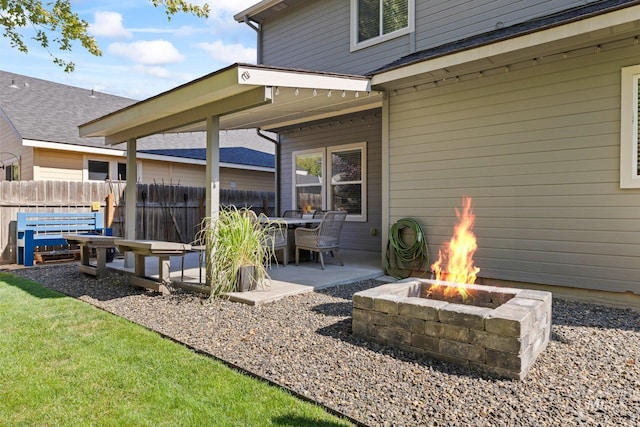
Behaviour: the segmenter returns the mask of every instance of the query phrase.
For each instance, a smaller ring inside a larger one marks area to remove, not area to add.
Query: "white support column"
[[[125,203],[125,223],[124,238],[130,240],[135,240],[136,236],[137,183],[137,170],[136,161],[137,139],[133,137],[127,141],[127,154],[126,167],[127,169]],[[133,267],[135,261],[133,252],[127,252],[125,255],[125,267]]]
[[[206,123],[207,127],[206,172],[206,217],[213,219],[217,218],[219,211],[220,200],[219,191],[220,180],[219,175],[220,152],[219,135],[220,131],[219,116],[207,117]]]

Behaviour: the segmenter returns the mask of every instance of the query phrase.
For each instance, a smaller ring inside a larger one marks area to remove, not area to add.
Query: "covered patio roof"
[[[158,133],[204,131],[208,117],[218,116],[221,130],[256,128],[270,130],[299,123],[375,108],[381,106],[382,98],[380,93],[372,91],[368,77],[242,64],[235,64],[165,92],[79,126],[80,137],[104,137],[107,144],[118,144],[133,138],[140,138]]]
[[[135,240],[136,196],[136,147],[138,139],[154,134],[201,131],[206,131],[207,135],[205,179],[203,183],[206,189],[206,217],[216,217],[219,209],[219,130],[256,128],[267,130],[380,107],[383,97],[381,92],[371,92],[370,80],[363,76],[327,73],[244,64],[235,64],[165,92],[79,126],[80,137],[105,137],[105,144],[127,143],[127,181],[125,199],[126,217],[134,220],[126,222],[125,239]],[[134,266],[133,254],[129,253],[125,259],[125,267]]]

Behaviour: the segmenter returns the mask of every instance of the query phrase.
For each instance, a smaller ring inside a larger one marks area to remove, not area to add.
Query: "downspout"
[[[280,166],[280,158],[281,146],[279,141],[270,137],[267,135],[263,134],[260,128],[256,128],[257,135],[268,141],[272,142],[275,146],[275,211],[274,216],[280,216],[280,210],[279,208],[280,204],[280,187],[281,179],[279,174]]]
[[[244,17],[244,23],[254,30],[257,34],[257,64],[263,64],[263,53],[262,30],[261,25],[257,22],[251,20],[246,14]]]

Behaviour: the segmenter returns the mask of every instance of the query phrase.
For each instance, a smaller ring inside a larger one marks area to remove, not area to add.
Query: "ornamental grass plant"
[[[268,272],[274,253],[273,241],[267,231],[269,227],[269,221],[264,216],[260,222],[254,212],[246,208],[239,209],[232,206],[220,211],[218,218],[205,218],[202,223],[197,238],[206,248],[205,260],[207,275],[207,282],[211,287],[211,297],[215,298],[238,289],[242,280],[249,280],[251,288],[265,285],[270,279]],[[240,277],[248,272],[249,277]]]

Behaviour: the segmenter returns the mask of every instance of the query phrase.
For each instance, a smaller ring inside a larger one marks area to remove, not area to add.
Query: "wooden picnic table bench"
[[[63,238],[70,244],[76,244],[80,246],[80,264],[78,268],[81,272],[93,275],[99,278],[106,276],[107,250],[116,247],[115,240],[119,238],[114,236],[79,234],[63,234]],[[91,249],[96,249],[96,266],[91,265],[89,260]]]
[[[151,240],[134,240],[116,239],[115,243],[120,252],[132,252],[134,255],[134,274],[131,278],[130,284],[154,290],[168,295],[169,291],[166,285],[170,283],[170,256],[183,256],[192,249],[190,244]],[[146,270],[145,259],[149,256],[158,257],[158,279],[153,278],[146,275]]]

